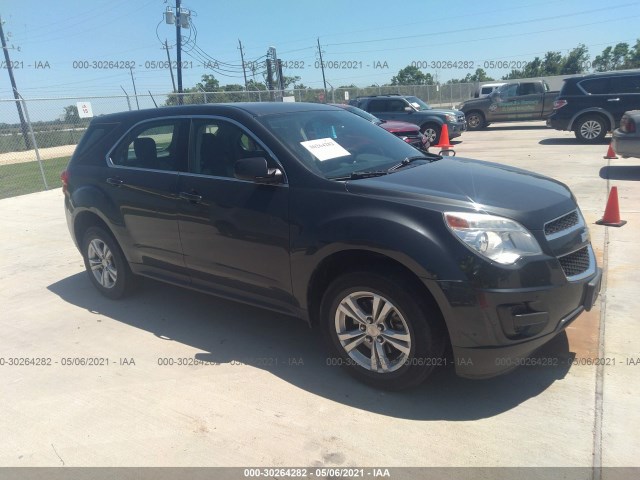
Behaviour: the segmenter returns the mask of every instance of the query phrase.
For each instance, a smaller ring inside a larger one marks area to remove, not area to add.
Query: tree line
[[[513,69],[501,78],[502,80],[576,74],[640,68],[640,39],[632,46],[624,42],[607,47],[591,61],[588,49],[584,44],[580,44],[563,55],[560,51],[549,51],[542,57],[537,56],[521,69]],[[195,86],[184,89],[182,103],[189,104],[249,101],[262,101],[271,97],[265,80],[248,79],[246,87],[240,84],[220,85],[219,81],[212,74],[205,74]],[[397,74],[391,78],[390,82],[382,85],[375,84],[368,86],[374,88],[407,85],[434,85],[438,83],[431,73],[425,72],[415,66],[409,65],[399,70]],[[284,76],[285,89],[296,89],[296,101],[318,101],[318,95],[314,90],[302,83],[300,76]],[[484,82],[497,80],[487,74],[483,68],[477,68],[474,73],[467,73],[465,77],[447,80],[446,84]],[[75,105],[65,106],[64,121],[68,123],[81,123]],[[177,93],[170,93],[164,105],[177,105],[179,101]],[[356,89],[355,85],[340,85],[337,89]]]

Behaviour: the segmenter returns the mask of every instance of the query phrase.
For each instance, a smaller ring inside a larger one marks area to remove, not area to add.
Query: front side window
[[[507,98],[514,97],[518,95],[518,89],[519,85],[517,84],[510,84],[504,86],[500,88],[500,94],[503,98]]]
[[[134,128],[116,148],[111,155],[111,160],[114,165],[127,167],[169,171],[183,171],[186,166],[186,156],[184,152],[184,132],[188,125],[187,121],[179,119],[154,122],[146,122]]]
[[[243,158],[258,157],[265,157],[270,165],[274,163],[265,151],[253,137],[235,124],[221,120],[194,120],[192,129],[191,158],[188,172],[192,173],[222,177],[234,178],[234,169],[236,161]]]
[[[614,77],[611,79],[612,89],[612,93],[625,93],[640,94],[640,75],[636,76],[628,76]]]

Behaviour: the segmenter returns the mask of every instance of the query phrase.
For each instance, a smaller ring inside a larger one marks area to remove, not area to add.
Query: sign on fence
[[[78,113],[80,118],[89,118],[93,117],[92,107],[90,102],[77,102],[77,107]]]

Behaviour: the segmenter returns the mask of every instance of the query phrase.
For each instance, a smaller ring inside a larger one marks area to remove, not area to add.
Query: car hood
[[[458,111],[460,110],[452,109],[443,109],[437,108],[439,109],[422,110],[422,112],[440,114],[444,115],[447,114],[451,115],[455,115],[460,112]]]
[[[393,132],[419,132],[420,128],[415,124],[399,121],[385,121],[379,125],[386,130]]]
[[[488,95],[483,97],[476,98],[465,100],[457,107],[461,110],[465,107],[469,106],[470,105],[477,105],[487,103],[491,103],[491,100]]]
[[[540,230],[545,222],[558,217],[576,208],[576,202],[570,190],[561,182],[527,171],[504,165],[461,158],[446,158],[441,160],[412,167],[407,167],[385,176],[346,181],[346,189],[353,194],[384,197],[388,200],[406,203],[442,211],[455,210],[474,210],[504,216],[515,220],[531,230]]]

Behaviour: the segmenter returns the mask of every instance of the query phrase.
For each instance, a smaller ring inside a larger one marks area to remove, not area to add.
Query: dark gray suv
[[[83,258],[90,280],[102,295],[115,299],[129,293],[141,275],[297,317],[319,329],[331,352],[327,365],[340,365],[361,380],[378,387],[397,389],[419,384],[437,367],[453,363],[459,376],[489,377],[514,369],[521,360],[562,331],[597,299],[601,279],[583,217],[569,188],[553,179],[503,165],[423,153],[359,116],[336,107],[301,103],[239,103],[172,107],[99,116],[93,119],[62,176],[66,216],[70,232]]]
[[[458,110],[450,109],[435,109],[417,97],[413,96],[392,95],[358,97],[349,103],[384,120],[392,120],[408,122],[418,125],[431,145],[437,145],[440,140],[442,125],[447,124],[449,138],[454,138],[459,136],[467,129],[467,125],[464,113]]]

